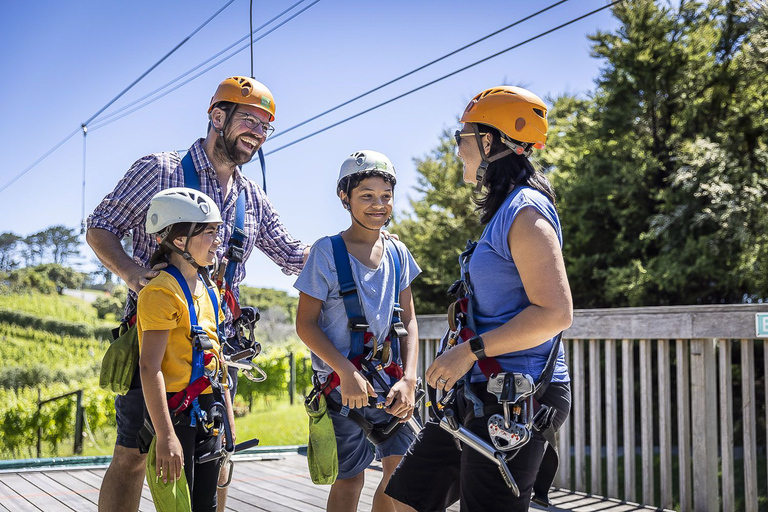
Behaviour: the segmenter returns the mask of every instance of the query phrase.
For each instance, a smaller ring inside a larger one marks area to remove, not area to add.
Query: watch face
[[[484,349],[484,344],[482,338],[478,336],[477,336],[475,337],[474,337],[469,340],[470,344],[470,347],[473,352],[483,351]]]

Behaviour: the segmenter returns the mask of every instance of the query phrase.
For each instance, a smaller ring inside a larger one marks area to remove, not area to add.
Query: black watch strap
[[[470,346],[470,350],[474,353],[478,360],[481,360],[486,358],[484,343],[483,339],[480,335],[476,335],[468,340]]]

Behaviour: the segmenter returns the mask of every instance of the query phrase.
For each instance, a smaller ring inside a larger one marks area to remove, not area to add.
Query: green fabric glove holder
[[[327,411],[325,396],[321,393],[317,393],[305,406],[309,419],[309,439],[307,453],[308,465],[311,478],[314,484],[323,485],[329,485],[334,483],[338,475],[338,459],[336,439],[332,420]]]
[[[155,507],[158,512],[191,512],[191,500],[189,490],[183,467],[181,473],[181,477],[175,481],[171,479],[166,483],[163,482],[162,477],[158,477],[156,473],[156,447],[157,437],[155,436],[150,445],[146,460],[146,479],[149,486]]]
[[[139,359],[138,331],[136,325],[129,327],[125,324],[121,324],[118,337],[109,346],[102,360],[99,383],[100,388],[120,394],[127,394]]]

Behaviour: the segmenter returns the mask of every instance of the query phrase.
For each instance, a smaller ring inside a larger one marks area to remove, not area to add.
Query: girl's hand
[[[352,408],[361,408],[368,405],[368,397],[375,397],[377,396],[370,382],[358,371],[354,371],[340,376],[341,385],[339,386],[342,399],[342,405]]]
[[[412,380],[401,379],[392,386],[386,398],[385,405],[387,412],[392,415],[401,418],[400,423],[404,423],[408,421],[413,414],[415,403],[415,394],[416,382]]]
[[[470,350],[468,343],[462,343],[446,351],[436,359],[435,359],[426,372],[426,378],[429,385],[438,390],[447,391],[453,387],[457,381],[465,375],[472,367],[476,359]]]
[[[164,483],[168,483],[168,476],[170,475],[173,481],[179,480],[183,466],[183,451],[180,442],[173,431],[168,436],[158,437],[156,445],[156,473],[157,477],[162,477]]]

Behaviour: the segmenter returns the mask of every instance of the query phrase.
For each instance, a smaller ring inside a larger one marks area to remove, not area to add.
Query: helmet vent
[[[355,159],[355,163],[359,166],[361,166],[364,164],[365,160],[365,154],[359,151],[355,153],[351,156]]]
[[[538,115],[538,116],[542,118],[546,118],[545,114],[542,110],[537,108],[533,108],[534,113]]]

